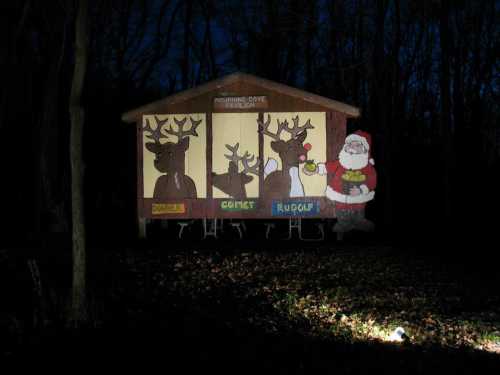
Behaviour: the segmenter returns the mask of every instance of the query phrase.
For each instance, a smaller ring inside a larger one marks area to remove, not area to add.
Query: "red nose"
[[[306,151],[310,151],[312,149],[312,145],[309,143],[305,143],[307,144],[303,144],[305,145],[303,146]]]

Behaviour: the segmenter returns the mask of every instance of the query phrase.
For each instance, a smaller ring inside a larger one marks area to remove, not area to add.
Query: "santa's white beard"
[[[361,169],[367,166],[369,161],[369,157],[368,153],[354,154],[347,153],[343,147],[339,155],[339,161],[342,166],[347,169],[356,170]]]

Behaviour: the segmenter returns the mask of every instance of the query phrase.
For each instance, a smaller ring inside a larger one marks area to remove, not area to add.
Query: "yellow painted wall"
[[[267,121],[268,114],[271,116],[271,124],[269,128],[271,132],[275,133],[277,129],[277,118],[281,122],[287,119],[290,126],[293,125],[292,118],[299,116],[299,126],[303,126],[309,118],[314,129],[307,129],[307,137],[303,144],[310,143],[313,147],[308,153],[308,159],[313,159],[316,163],[320,162],[324,163],[326,160],[326,117],[325,112],[288,112],[272,113],[264,113],[264,121]],[[300,178],[304,187],[304,192],[306,196],[324,196],[327,183],[327,177],[318,175],[309,176],[303,173],[302,168],[303,164],[300,164]],[[269,136],[264,135],[264,165],[270,157],[277,160],[279,169],[281,169],[281,161],[278,154],[272,150],[270,144],[272,140]],[[281,138],[286,141],[290,139],[290,134],[282,130]]]
[[[238,156],[242,156],[246,151],[258,158],[258,134],[257,113],[214,113],[212,116],[212,167],[213,171],[219,174],[228,172],[229,160],[223,155],[232,153],[225,147],[226,143],[232,146],[239,142]],[[258,197],[259,176],[252,174],[253,180],[246,185],[247,198]],[[229,196],[215,187],[213,187],[213,194],[214,198],[226,198]],[[243,169],[240,162],[239,171]],[[255,164],[255,160],[251,164]]]
[[[155,116],[162,120],[168,117],[169,121],[163,126],[171,126],[174,131],[178,130],[177,126],[173,119],[181,120],[188,115],[188,119],[184,129],[189,129],[190,123],[189,116],[196,120],[202,120],[197,129],[198,137],[190,136],[190,144],[185,156],[185,173],[195,181],[198,198],[206,198],[206,187],[207,183],[206,176],[206,117],[204,113],[197,113],[195,114],[169,114],[147,115],[143,116],[143,129],[146,125],[146,119],[149,119],[150,123],[153,128],[157,127]],[[152,198],[156,181],[162,174],[154,168],[154,154],[145,148],[148,139],[146,131],[143,135],[143,176],[144,198]],[[177,142],[177,137],[170,137],[170,141]],[[160,140],[162,144],[167,142],[167,137]]]
[[[212,118],[213,139],[212,150],[212,168],[215,173],[226,173],[230,161],[223,155],[230,153],[224,145],[228,144],[232,146],[236,143],[240,142],[239,156],[246,151],[258,157],[258,136],[257,113],[213,113]],[[197,120],[202,120],[197,129],[198,137],[191,136],[189,149],[187,150],[185,162],[187,175],[193,179],[196,185],[198,198],[206,198],[206,117],[204,113],[195,114],[156,115],[161,120],[168,118],[167,126],[172,125],[174,130],[178,129],[173,120],[174,117],[179,120],[189,115]],[[264,113],[264,120],[270,114],[271,118],[270,131],[275,132],[277,127],[276,119],[287,120],[291,125],[293,116],[299,115],[299,123],[301,127],[309,118],[315,129],[308,129],[308,135],[305,143],[309,143],[313,146],[307,157],[318,162],[326,162],[326,121],[324,112],[305,112],[299,113],[293,112],[279,113]],[[144,198],[152,198],[156,180],[163,174],[154,169],[154,154],[147,150],[144,146],[147,140],[144,133],[143,142],[143,174]],[[300,176],[306,196],[324,196],[327,181],[326,176],[309,176],[302,173],[302,163],[300,169]],[[281,162],[278,154],[273,151],[270,146],[271,138],[264,134],[264,165],[269,157],[276,159],[281,169]],[[258,197],[259,177],[252,174],[254,180],[246,185],[247,197],[252,198]],[[213,198],[226,198],[229,196],[213,186]],[[143,128],[146,124],[146,118],[149,118],[152,128],[156,127],[155,115],[146,115],[143,119]],[[290,138],[289,133],[283,132],[282,137],[285,141]],[[167,142],[167,138],[162,138],[161,143]],[[174,136],[172,140],[178,140]]]

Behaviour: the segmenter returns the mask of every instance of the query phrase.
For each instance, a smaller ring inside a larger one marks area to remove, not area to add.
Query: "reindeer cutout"
[[[145,147],[151,152],[155,154],[154,166],[160,173],[166,173],[158,178],[155,184],[153,198],[168,199],[197,198],[196,186],[193,180],[185,174],[185,154],[189,147],[190,136],[198,136],[196,129],[203,120],[195,120],[190,117],[191,126],[189,130],[184,130],[184,126],[187,121],[187,117],[181,120],[174,119],[179,131],[174,131],[172,127],[165,127],[169,119],[160,120],[155,116],[157,126],[153,130],[148,118],[145,130],[151,133],[146,137],[152,141],[145,144]],[[161,143],[160,139],[164,138],[168,139],[168,135],[177,137],[177,143],[171,142]]]
[[[314,129],[309,120],[302,126],[299,126],[299,116],[292,119],[293,125],[289,126],[288,120],[283,121],[277,120],[278,127],[276,133],[269,132],[269,127],[271,119],[269,114],[266,123],[258,120],[259,130],[262,134],[269,136],[273,140],[270,145],[273,151],[277,152],[282,162],[282,170],[277,170],[277,161],[271,158],[268,161],[264,169],[264,180],[263,193],[264,197],[280,199],[291,197],[305,197],[304,189],[300,179],[299,168],[299,164],[304,163],[307,159],[307,153],[311,148],[311,144],[302,145],[307,136],[307,129]],[[287,142],[280,138],[282,131],[287,132],[292,136]]]
[[[212,171],[212,184],[219,189],[230,196],[235,199],[246,199],[247,195],[245,185],[249,183],[253,180],[253,176],[247,175],[247,173],[251,173],[257,176],[259,175],[258,167],[259,165],[259,161],[258,157],[254,165],[250,166],[255,157],[246,151],[243,156],[238,156],[239,143],[237,143],[233,146],[225,145],[227,149],[231,152],[231,155],[224,155],[229,161],[228,172],[223,174],[218,174]],[[243,171],[239,172],[239,162],[241,161],[243,167]]]

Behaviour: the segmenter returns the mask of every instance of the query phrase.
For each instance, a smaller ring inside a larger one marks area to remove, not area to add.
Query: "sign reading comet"
[[[220,208],[224,211],[248,211],[255,210],[257,205],[257,202],[253,200],[224,200],[220,202]]]

